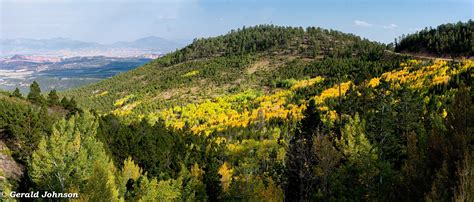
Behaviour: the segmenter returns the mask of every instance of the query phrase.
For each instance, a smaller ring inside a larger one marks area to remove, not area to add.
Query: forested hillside
[[[451,57],[458,57],[463,56],[465,57],[474,56],[474,21],[470,20],[469,21],[450,24],[444,24],[434,28],[426,28],[413,34],[404,35],[395,41],[395,51],[399,52],[414,53],[438,56]]]
[[[98,201],[389,201],[472,201],[474,197],[474,121],[473,60],[419,60],[387,51],[386,46],[348,34],[319,28],[298,28],[264,25],[232,31],[225,35],[207,39],[198,39],[188,46],[136,69],[89,86],[58,94],[51,92],[45,98],[37,84],[32,84],[30,94],[24,99],[17,91],[0,96],[0,130],[2,141],[8,141],[14,159],[23,166],[23,178],[0,181],[3,190],[77,192],[81,200]],[[24,118],[40,116],[30,124]]]
[[[312,68],[306,67],[310,65],[325,67],[329,65],[334,65],[355,63],[362,68],[367,69],[375,63],[380,63],[380,58],[384,57],[383,52],[384,46],[361,38],[356,36],[335,31],[311,27],[306,29],[268,25],[262,25],[233,31],[225,35],[207,39],[197,39],[191,44],[182,49],[167,55],[141,67],[107,80],[82,88],[69,91],[64,94],[70,97],[76,97],[80,105],[107,112],[111,110],[117,100],[127,97],[129,103],[137,99],[148,103],[136,107],[150,106],[154,109],[170,104],[185,104],[199,99],[208,98],[235,92],[242,92],[248,89],[261,90],[267,90],[286,79],[300,79],[307,77],[315,76],[320,70],[330,74],[329,69],[316,67]],[[333,61],[323,59],[332,57]],[[383,72],[379,70],[369,70]]]

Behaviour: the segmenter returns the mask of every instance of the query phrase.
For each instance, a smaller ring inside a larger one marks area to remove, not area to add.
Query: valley
[[[16,56],[0,59],[0,89],[9,90],[13,90],[18,87],[22,92],[26,93],[30,84],[34,81],[38,81],[45,90],[64,90],[89,84],[115,75],[132,69],[142,65],[159,56],[157,55],[147,55],[135,57],[129,57],[123,58],[98,56],[65,58],[57,57],[32,56],[14,55]]]

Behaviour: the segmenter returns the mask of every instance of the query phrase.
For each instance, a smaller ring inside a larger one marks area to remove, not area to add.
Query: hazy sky
[[[384,42],[392,42],[394,38],[402,34],[413,32],[426,26],[434,26],[449,22],[466,21],[474,16],[474,1],[469,0],[321,0],[200,0],[0,0],[0,38],[44,38],[63,37],[93,42],[110,43],[118,41],[130,41],[141,37],[156,36],[171,39],[192,39],[198,37],[214,36],[226,33],[231,29],[259,24],[270,24],[300,26],[316,26],[335,29],[356,34],[369,39]]]

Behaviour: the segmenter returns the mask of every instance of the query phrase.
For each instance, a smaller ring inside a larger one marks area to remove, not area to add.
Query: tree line
[[[404,52],[428,54],[432,54],[438,56],[458,57],[462,56],[467,57],[474,55],[474,21],[470,20],[466,22],[450,23],[441,25],[435,28],[425,28],[413,34],[403,35],[397,39],[395,39],[395,51],[400,52]]]

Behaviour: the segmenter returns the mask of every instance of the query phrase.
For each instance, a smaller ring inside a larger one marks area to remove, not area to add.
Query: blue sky
[[[0,0],[0,38],[47,38],[62,37],[104,43],[112,43],[118,41],[129,41],[148,36],[156,36],[171,39],[183,39],[192,40],[193,38],[213,36],[227,33],[231,29],[259,24],[271,24],[294,26],[316,26],[348,32],[373,40],[383,42],[392,42],[395,37],[418,30],[427,26],[436,26],[440,24],[449,22],[466,21],[474,16],[474,1],[469,0],[321,0],[191,0]]]

